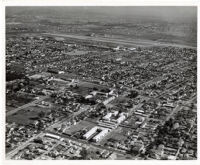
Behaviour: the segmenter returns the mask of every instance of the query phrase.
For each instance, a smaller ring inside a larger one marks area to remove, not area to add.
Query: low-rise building
[[[100,141],[109,131],[109,129],[104,128],[101,132],[94,137],[93,140],[96,142]]]
[[[93,127],[92,129],[87,132],[87,133],[83,135],[83,139],[84,138],[87,140],[88,139],[97,131],[98,127]]]

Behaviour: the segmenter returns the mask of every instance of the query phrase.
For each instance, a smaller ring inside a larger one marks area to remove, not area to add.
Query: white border
[[[161,5],[168,6],[191,6],[199,4],[199,0],[2,0],[5,5],[8,6],[52,6],[133,6],[155,6],[153,5],[159,6],[163,6]]]
[[[188,164],[195,165],[200,164],[200,156],[199,152],[198,153],[198,160],[192,161],[189,160],[185,161],[164,161],[154,160],[150,161],[145,160],[133,161],[129,160],[109,161],[104,160],[100,161],[93,161],[59,160],[54,161],[48,160],[42,161],[36,160],[32,161],[18,160],[5,160],[5,146],[4,142],[5,138],[5,6],[198,6],[198,18],[200,18],[199,8],[200,4],[200,0],[0,0],[0,40],[1,38],[0,45],[0,58],[1,56],[0,63],[0,107],[1,105],[0,112],[0,129],[1,133],[0,140],[0,164],[13,165],[11,164],[22,165],[30,164],[33,165],[42,164],[46,165],[46,164],[50,165],[58,163],[68,165],[76,164],[80,165],[84,163],[85,164],[93,165],[95,162],[95,165],[108,165],[113,164],[120,165],[121,163],[132,164],[137,164],[144,165],[148,164],[152,165],[169,164],[185,165]],[[197,110],[198,114],[198,137],[200,137],[199,130],[199,113]],[[199,67],[199,63],[200,57],[198,55],[198,68],[198,73],[200,73]],[[199,93],[199,89],[198,87],[197,100],[200,100]],[[198,81],[197,85],[199,88],[199,81],[200,79],[198,75]],[[200,25],[198,20],[198,33]],[[199,55],[200,50],[198,45],[198,54]],[[198,34],[198,42],[199,44],[200,39]],[[199,151],[199,139],[198,140],[198,151]],[[198,109],[199,107],[199,101],[198,103]]]

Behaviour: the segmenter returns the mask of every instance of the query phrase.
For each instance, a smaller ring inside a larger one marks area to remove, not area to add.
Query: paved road
[[[43,132],[38,134],[34,136],[16,148],[10,152],[6,154],[6,158],[9,159],[10,159],[21,150],[27,146],[31,141],[38,137],[43,136],[46,131]],[[59,125],[61,123],[72,118],[73,117],[74,117],[87,110],[88,110],[89,106],[84,106],[86,107],[82,108],[77,112],[76,112],[68,117],[67,119],[65,118],[57,122],[52,125],[51,125],[47,128],[46,129],[46,130],[50,130],[54,127]],[[113,149],[108,149],[104,147],[99,146],[95,144],[92,144],[92,146],[97,147],[100,149],[105,149],[109,150],[113,152],[118,152],[118,154],[122,154],[122,152],[117,151],[119,150],[114,151]],[[77,141],[77,139],[70,137],[66,135],[62,135],[62,137],[67,138],[71,140]],[[85,144],[89,145],[88,144],[87,142],[84,142],[84,144]],[[81,141],[79,141],[79,142],[83,143],[83,142]],[[56,134],[59,135],[61,134]],[[55,134],[54,132],[53,134]]]
[[[121,151],[120,151],[113,148],[110,148],[98,145],[94,143],[90,143],[87,141],[82,140],[68,136],[69,135],[60,134],[49,132],[52,134],[58,135],[62,137],[63,138],[64,138],[77,142],[82,144],[86,144],[88,146],[94,147],[99,149],[106,150],[108,151],[117,153],[123,155],[126,153]]]
[[[75,117],[83,112],[87,111],[90,106],[88,105],[85,106],[78,111],[74,113],[73,113],[69,116],[67,118],[63,118],[63,119],[48,127],[46,130],[50,130],[54,127],[57,127],[58,126],[65,121],[72,119],[74,117]]]
[[[24,148],[32,141],[36,138],[41,136],[45,133],[42,132],[32,137],[22,144],[18,146],[18,147],[6,154],[6,159],[10,159],[21,150]]]
[[[59,142],[55,142],[57,143],[55,144],[51,147],[46,150],[48,151],[46,151],[40,155],[40,156],[35,159],[37,160],[41,160],[42,157],[46,154],[47,154],[54,148],[60,144],[61,144],[61,141],[57,141]]]
[[[45,131],[43,131],[43,132],[36,135],[32,137],[22,144],[13,150],[6,154],[6,158],[9,159],[10,159],[21,150],[27,146],[30,142],[36,138],[41,136],[44,135]],[[56,126],[57,126],[61,123],[72,118],[73,117],[74,117],[87,110],[88,110],[89,106],[84,106],[86,107],[82,108],[78,111],[71,115],[67,118],[62,118],[64,119],[60,120],[46,128],[46,130],[49,130]]]
[[[40,97],[40,98],[41,99],[35,100],[27,104],[21,106],[8,112],[6,112],[6,116],[9,116],[19,111],[20,110],[24,109],[37,103],[49,97],[50,96],[44,96]]]
[[[183,105],[186,104],[187,106],[187,104],[192,102],[196,97],[195,98],[191,98],[190,100],[184,102],[184,104],[182,105],[177,105],[170,114],[171,115],[168,115],[165,121],[162,122],[164,122],[168,120],[177,112],[186,105]]]

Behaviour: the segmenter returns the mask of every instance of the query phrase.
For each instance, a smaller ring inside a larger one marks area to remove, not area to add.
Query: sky
[[[159,6],[155,7],[155,6],[127,6],[120,7],[116,6],[112,7],[105,7],[98,6],[100,7],[94,6],[96,7],[7,7],[6,12],[9,15],[22,13],[29,13],[34,15],[39,14],[55,15],[66,16],[66,18],[69,14],[72,16],[85,15],[93,17],[102,17],[100,16],[114,17],[134,19],[134,18],[139,19],[137,18],[146,19],[157,19],[165,21],[174,22],[184,22],[197,21],[197,8],[195,7],[189,6],[164,6],[166,7]]]

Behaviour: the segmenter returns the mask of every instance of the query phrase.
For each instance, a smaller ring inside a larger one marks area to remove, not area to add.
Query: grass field
[[[29,107],[25,109],[21,110],[16,113],[12,115],[7,117],[6,120],[6,121],[10,123],[15,122],[17,124],[25,125],[33,123],[36,119],[37,117],[38,119],[38,115],[42,110],[45,114],[48,113],[50,110],[47,108],[43,108],[34,106],[30,106],[32,107]]]

